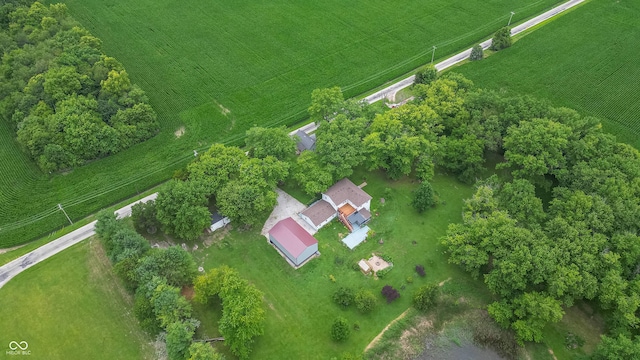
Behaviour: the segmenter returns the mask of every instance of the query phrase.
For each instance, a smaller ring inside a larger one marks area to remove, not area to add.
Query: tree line
[[[166,345],[168,358],[172,360],[224,360],[223,356],[217,352],[206,342],[193,339],[200,322],[192,316],[193,311],[191,304],[181,293],[182,287],[194,285],[195,301],[206,303],[215,295],[222,300],[223,315],[219,323],[219,330],[232,353],[243,359],[248,357],[255,337],[263,334],[265,315],[262,300],[263,294],[236,273],[233,269],[226,267],[211,270],[205,274],[198,276],[198,270],[191,254],[176,245],[165,249],[151,248],[147,240],[111,212],[103,211],[98,216],[96,231],[114,267],[115,272],[120,278],[127,289],[135,294],[134,313],[142,328],[152,336],[158,336]]]
[[[44,5],[39,2],[15,1],[4,3],[0,9],[0,116],[12,126],[16,133],[17,140],[43,171],[49,172],[79,166],[87,161],[111,155],[154,136],[159,128],[154,111],[148,103],[148,99],[143,90],[131,82],[128,74],[120,62],[104,54],[101,49],[101,41],[79,25],[68,13],[67,7],[63,4]]]

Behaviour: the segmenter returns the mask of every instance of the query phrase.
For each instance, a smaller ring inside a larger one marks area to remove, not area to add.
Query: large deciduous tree
[[[246,132],[245,143],[251,156],[262,159],[268,156],[272,156],[280,160],[285,160],[295,155],[296,145],[294,140],[289,136],[288,132],[284,127],[274,128],[269,128],[253,127]]]
[[[308,112],[311,119],[316,122],[332,120],[343,108],[345,102],[344,97],[340,88],[336,86],[332,88],[314,89],[311,95],[312,100]]]
[[[201,181],[189,181],[185,182],[176,180],[171,180],[163,189],[159,191],[156,201],[156,206],[157,218],[165,232],[174,235],[180,239],[191,240],[197,239],[210,224],[210,213],[207,207],[208,201],[208,191]]]
[[[388,176],[393,179],[397,179],[401,176],[410,174],[418,160],[422,157],[432,158],[435,148],[435,142],[437,135],[441,132],[440,117],[429,107],[425,105],[406,105],[376,116],[371,126],[370,133],[364,138],[364,145],[369,156],[369,169],[381,168],[387,171]]]
[[[512,44],[511,33],[511,29],[508,27],[502,27],[495,33],[492,39],[492,43],[491,48],[492,50],[497,51],[510,47]]]
[[[194,300],[205,304],[212,296],[216,295],[222,300],[223,314],[219,322],[220,333],[225,337],[225,343],[228,344],[233,354],[243,359],[248,358],[255,337],[264,334],[265,311],[263,305],[263,294],[252,285],[240,277],[236,271],[226,266],[222,266],[211,270],[196,279],[194,286],[195,295]]]
[[[508,134],[504,139],[505,158],[507,162],[501,167],[511,167],[513,175],[517,177],[530,178],[540,177],[549,174],[565,166],[566,162],[564,154],[568,146],[572,130],[569,126],[546,119],[534,119],[530,121],[522,121],[517,126],[509,128]]]
[[[322,123],[316,131],[317,140],[316,145],[316,152],[320,158],[319,160],[332,175],[334,179],[339,179],[350,176],[353,172],[353,169],[362,163],[365,158],[365,151],[362,142],[366,132],[367,124],[366,120],[362,118],[353,120],[349,120],[345,115],[339,115],[333,121],[326,123]]]
[[[294,178],[302,189],[308,194],[314,196],[327,190],[333,183],[333,177],[330,171],[326,167],[321,164],[318,154],[311,151],[303,151],[297,159],[292,173]]]

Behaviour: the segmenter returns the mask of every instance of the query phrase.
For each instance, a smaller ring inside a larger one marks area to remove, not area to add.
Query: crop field
[[[103,50],[123,63],[133,80],[146,91],[159,116],[161,131],[155,138],[108,158],[96,161],[66,174],[42,174],[20,151],[3,124],[0,133],[0,248],[20,244],[65,225],[68,221],[56,205],[61,204],[73,221],[169,178],[175,169],[185,165],[195,151],[204,149],[214,142],[240,142],[245,130],[254,125],[292,124],[304,120],[312,89],[337,85],[342,87],[347,96],[354,96],[384,83],[430,61],[432,46],[437,46],[436,58],[447,56],[488,36],[508,21],[510,11],[515,11],[514,21],[537,14],[559,2],[555,0],[505,0],[477,1],[425,0],[399,4],[383,0],[359,1],[324,0],[320,1],[237,1],[101,0],[67,0],[66,4],[74,17],[103,41]]]
[[[638,67],[640,30],[640,2],[631,0],[601,0],[589,2],[517,41],[512,48],[502,51],[476,63],[470,63],[456,69],[475,82],[476,86],[530,95],[550,100],[555,105],[571,107],[586,115],[602,118],[604,128],[617,136],[619,140],[640,148],[640,65]]]

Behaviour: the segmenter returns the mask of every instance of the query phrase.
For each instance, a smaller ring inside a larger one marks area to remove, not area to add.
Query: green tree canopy
[[[269,128],[253,127],[246,132],[245,144],[249,150],[249,155],[261,159],[268,156],[272,156],[280,160],[285,160],[295,155],[296,147],[295,141],[289,136],[288,132],[285,127],[273,128]]]
[[[311,95],[311,104],[308,110],[310,117],[314,122],[327,121],[331,120],[343,109],[345,102],[344,97],[340,88],[336,86],[332,88],[314,89]]]
[[[498,30],[494,35],[492,39],[492,43],[491,48],[492,50],[497,51],[510,47],[512,44],[511,33],[511,29],[508,27],[503,27]]]
[[[162,189],[158,192],[158,196],[155,203],[156,205],[157,219],[165,232],[174,235],[180,239],[191,240],[197,239],[210,224],[210,213],[207,207],[208,202],[206,185],[205,187],[202,182],[194,181],[189,181],[185,182],[176,180],[172,180]]]
[[[317,140],[315,152],[318,154],[320,161],[333,176],[334,179],[339,179],[350,176],[353,172],[353,169],[362,163],[365,158],[365,149],[361,143],[366,133],[367,123],[363,118],[352,120],[343,115],[338,115],[333,121],[322,123],[316,131]]]

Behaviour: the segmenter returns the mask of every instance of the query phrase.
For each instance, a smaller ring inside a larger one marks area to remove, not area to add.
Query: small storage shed
[[[211,214],[211,222],[210,231],[212,232],[216,230],[221,228],[230,223],[230,219],[229,218],[224,216],[217,212],[215,212]]]
[[[293,266],[297,268],[314,255],[318,253],[318,241],[293,219],[289,217],[277,223],[269,232],[269,241],[291,262]]]

